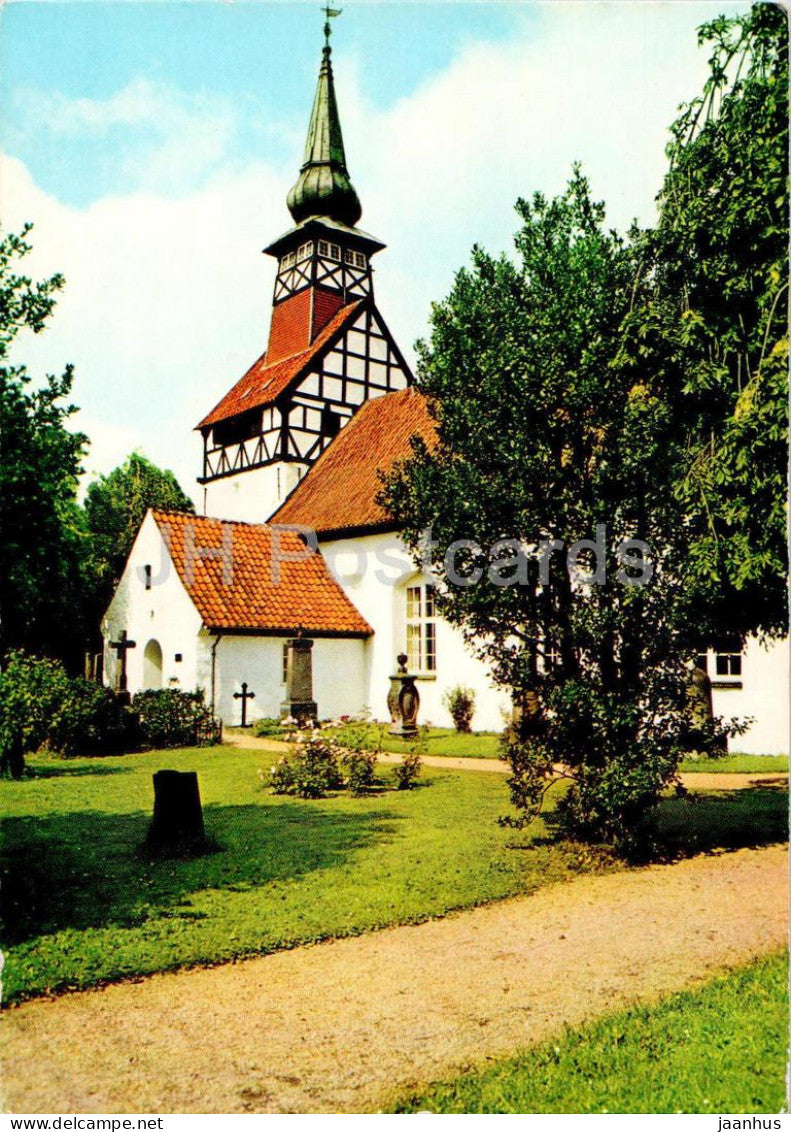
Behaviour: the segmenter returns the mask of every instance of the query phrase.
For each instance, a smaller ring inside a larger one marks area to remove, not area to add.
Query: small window
[[[281,264],[281,268],[284,269],[290,268],[296,261],[296,256],[294,252],[289,252],[284,256]]]
[[[183,660],[183,654],[181,653],[175,653],[174,659],[175,663],[181,663]]]
[[[359,252],[354,252],[355,259],[354,261],[357,266],[362,268],[366,267],[367,262],[364,254]]]
[[[308,242],[300,246],[297,255],[297,261],[300,262],[310,257],[313,246],[312,242]]]
[[[341,260],[341,250],[338,244],[334,243],[329,243],[329,258],[339,261]]]
[[[318,243],[318,247],[319,255],[325,257],[329,257],[329,242],[321,240]]]
[[[151,590],[152,586],[152,569],[151,565],[144,565],[145,590]]]
[[[717,676],[732,677],[738,677],[742,675],[742,656],[741,651],[737,652],[715,652],[715,672]]]
[[[414,672],[434,673],[437,667],[436,629],[436,612],[435,595],[433,587],[422,584],[406,587],[406,625],[408,670]]]
[[[288,675],[288,644],[284,643],[282,647],[282,683],[287,685]]]
[[[339,414],[328,407],[322,408],[321,423],[321,432],[326,437],[334,437],[338,435],[341,427],[341,418]]]

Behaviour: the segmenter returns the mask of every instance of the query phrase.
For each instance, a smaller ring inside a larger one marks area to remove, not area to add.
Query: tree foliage
[[[438,604],[522,705],[521,722],[508,741],[512,798],[524,817],[539,809],[555,763],[563,763],[572,782],[561,809],[574,835],[602,839],[629,849],[645,842],[643,819],[675,774],[681,744],[693,725],[687,699],[688,663],[695,651],[725,632],[776,631],[785,623],[784,511],[787,341],[785,337],[787,73],[783,16],[771,5],[758,5],[746,17],[714,20],[699,33],[712,47],[709,81],[674,123],[657,229],[621,237],[605,228],[603,206],[595,203],[579,169],[561,198],[518,201],[517,262],[475,249],[471,268],[459,271],[449,298],[433,307],[431,342],[420,346],[419,379],[437,418],[438,444],[432,451],[415,439],[413,457],[387,479],[381,498],[403,527],[407,543],[438,580]],[[598,569],[585,575],[579,556],[545,548],[587,539]],[[651,582],[638,586],[644,564],[630,538],[650,546]]]
[[[0,520],[0,654],[15,646],[72,658],[80,646],[84,540],[76,494],[87,437],[66,427],[75,409],[68,401],[74,377],[69,365],[60,376],[50,375],[35,385],[24,366],[10,363],[10,350],[20,331],[42,332],[64,281],[60,274],[38,284],[16,270],[16,264],[32,250],[26,238],[32,227],[27,224],[19,234],[6,234],[0,241]]]
[[[771,3],[759,3],[745,16],[715,19],[700,29],[699,40],[711,48],[709,77],[700,96],[684,107],[672,127],[668,152],[670,164],[660,195],[660,221],[648,244],[647,264],[653,269],[652,288],[632,316],[626,342],[638,365],[661,381],[674,405],[686,448],[677,486],[685,508],[690,551],[687,563],[688,614],[709,638],[758,631],[777,633],[786,630],[786,511],[788,368],[788,38],[786,13]]]
[[[123,464],[90,485],[87,491],[84,507],[90,547],[90,567],[94,588],[91,604],[91,623],[96,627],[118,581],[139,528],[148,509],[194,512],[194,504],[181,488],[173,473],[159,468],[139,453],[133,452]]]
[[[604,229],[604,207],[592,200],[586,179],[577,170],[564,195],[550,202],[540,195],[517,205],[523,223],[516,239],[518,263],[475,250],[472,268],[460,271],[450,296],[432,310],[432,342],[421,349],[420,380],[437,413],[438,447],[430,452],[416,441],[414,458],[388,481],[384,496],[414,550],[427,554],[440,582],[438,601],[443,613],[493,667],[498,680],[516,691],[525,711],[512,750],[512,794],[529,814],[539,805],[553,763],[563,761],[573,782],[565,807],[576,832],[623,841],[673,772],[677,741],[684,724],[685,682],[678,626],[669,615],[678,567],[678,506],[664,469],[675,442],[668,405],[620,359],[622,327],[641,285],[635,245]],[[648,567],[632,538],[656,548],[650,585],[641,585]],[[453,562],[447,548],[465,539]]]

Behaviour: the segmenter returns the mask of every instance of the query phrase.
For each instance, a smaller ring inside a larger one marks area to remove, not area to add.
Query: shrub
[[[460,733],[469,733],[471,729],[471,722],[474,714],[475,704],[475,694],[473,690],[459,685],[446,692],[443,697],[443,702],[447,708],[453,720],[456,731]]]
[[[61,663],[50,659],[30,656],[22,652],[12,652],[8,656],[0,678],[0,772],[19,778],[25,770],[24,754],[39,749],[46,739],[51,717],[67,694],[69,678]]]
[[[412,789],[422,769],[422,757],[427,753],[427,742],[428,728],[424,726],[410,745],[409,749],[402,757],[402,761],[393,767],[393,773],[398,791]]]
[[[337,744],[318,731],[300,734],[294,753],[283,756],[272,768],[270,779],[270,791],[275,794],[289,794],[304,798],[322,798],[330,791],[343,789],[344,781],[340,765],[341,751]]]
[[[384,735],[388,724],[373,722],[364,717],[352,718],[334,722],[331,726],[334,739],[341,746],[352,750],[373,752],[377,754],[382,751]]]
[[[341,757],[340,763],[347,788],[352,796],[358,796],[371,789],[375,782],[375,774],[377,758],[376,752],[366,751],[346,750]]]
[[[280,739],[284,737],[286,733],[281,719],[263,718],[256,721],[253,725],[253,734],[258,737],[268,737]]]
[[[189,692],[171,688],[159,690],[151,690],[138,693],[132,699],[132,709],[137,717],[140,740],[143,744],[153,747],[210,746],[219,743],[221,739],[221,727],[205,703],[202,691]]]
[[[119,753],[134,744],[136,728],[133,715],[121,705],[111,690],[87,679],[79,677],[69,681],[60,702],[53,712],[45,742],[51,751],[66,757]]]

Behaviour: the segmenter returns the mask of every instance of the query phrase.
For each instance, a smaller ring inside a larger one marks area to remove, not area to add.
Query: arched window
[[[420,673],[435,673],[437,668],[436,625],[436,610],[434,588],[421,582],[406,586],[406,646],[408,671]]]

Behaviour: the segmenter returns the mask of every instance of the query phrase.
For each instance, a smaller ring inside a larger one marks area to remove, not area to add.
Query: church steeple
[[[351,227],[356,225],[362,214],[361,205],[348,173],[332,72],[329,19],[341,13],[328,7],[324,11],[327,17],[324,27],[325,39],[316,92],[312,109],[301,170],[297,181],[288,193],[287,204],[294,221],[298,224],[310,218],[326,217]]]

